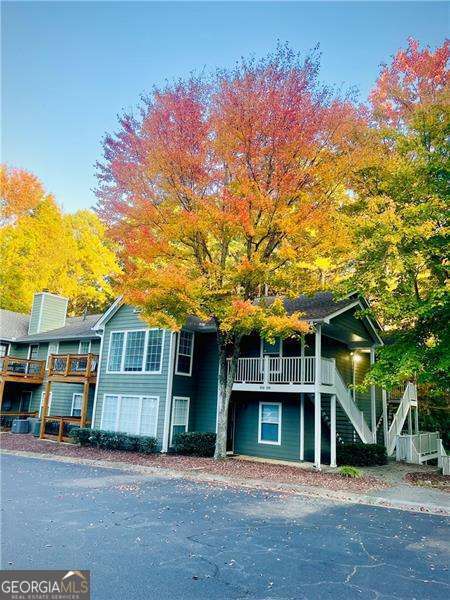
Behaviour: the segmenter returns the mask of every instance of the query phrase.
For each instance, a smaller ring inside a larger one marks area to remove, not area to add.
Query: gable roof
[[[35,342],[42,341],[65,340],[69,340],[85,338],[96,338],[97,334],[92,329],[96,322],[103,316],[95,313],[94,315],[90,315],[75,317],[67,317],[65,326],[45,332],[38,333],[21,337],[16,339],[17,342]]]
[[[0,339],[7,341],[13,341],[17,338],[27,334],[30,317],[29,315],[4,309],[0,309]]]
[[[336,313],[346,310],[359,303],[357,296],[353,294],[341,300],[334,300],[332,292],[320,292],[311,296],[303,295],[293,299],[287,298],[282,299],[285,310],[289,314],[296,312],[301,312],[304,320],[311,321],[320,321],[329,318]],[[278,298],[275,296],[266,296],[261,300],[270,305]]]

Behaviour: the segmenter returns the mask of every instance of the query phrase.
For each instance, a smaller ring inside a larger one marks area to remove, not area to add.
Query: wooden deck
[[[54,382],[81,383],[87,381],[90,383],[95,383],[97,378],[97,373],[99,362],[99,355],[91,354],[56,354],[50,356],[49,361],[48,379]]]
[[[10,356],[7,356],[0,359],[0,379],[3,383],[8,381],[15,382],[22,382],[40,384],[42,383],[45,375],[45,361],[42,360],[28,359]]]

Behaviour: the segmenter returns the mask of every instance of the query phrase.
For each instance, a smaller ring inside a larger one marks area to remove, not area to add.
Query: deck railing
[[[437,457],[440,447],[440,440],[438,432],[425,432],[417,434],[402,434],[397,436],[396,441],[396,460],[416,464],[420,464],[431,458]]]
[[[245,358],[239,358],[237,364],[235,378],[235,383],[255,384],[313,384],[315,380],[315,357],[267,357]],[[335,364],[333,359],[321,358],[321,383],[325,385],[334,385],[334,380]],[[230,358],[227,366],[230,367]]]
[[[0,376],[16,379],[21,379],[25,380],[29,379],[38,380],[43,380],[45,371],[45,361],[33,359],[18,358],[16,357],[8,356],[0,358]]]
[[[99,361],[99,356],[95,354],[59,354],[49,356],[49,377],[55,376],[89,378],[95,377],[97,372]]]
[[[43,416],[44,424],[44,432],[43,439],[53,439],[58,441],[71,442],[73,441],[70,436],[70,432],[73,427],[81,427],[81,417],[63,416]],[[86,423],[87,426],[90,423]]]

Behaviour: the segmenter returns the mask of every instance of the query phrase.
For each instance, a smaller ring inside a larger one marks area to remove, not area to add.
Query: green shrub
[[[349,444],[338,445],[336,451],[338,465],[365,466],[383,465],[387,463],[387,458],[386,449],[383,445],[379,444],[347,443]]]
[[[186,432],[184,433],[180,433],[175,436],[173,442],[173,447],[176,453],[186,455],[205,457],[211,457],[214,455],[216,438],[216,434],[207,432]]]
[[[74,443],[79,444],[82,446],[90,445],[90,438],[92,430],[86,427],[83,428],[79,427],[74,427],[70,430],[69,434],[72,439]]]
[[[147,454],[156,453],[158,444],[156,437],[146,436],[141,436],[137,438],[137,451],[143,454]]]
[[[74,442],[84,446],[91,446],[111,450],[134,451],[138,451],[142,453],[148,454],[156,452],[158,443],[156,438],[148,436],[140,436],[130,435],[120,432],[76,427],[70,431],[70,435]]]
[[[351,466],[343,466],[339,468],[339,474],[344,477],[353,478],[358,478],[362,476],[362,474],[359,469],[356,468]]]

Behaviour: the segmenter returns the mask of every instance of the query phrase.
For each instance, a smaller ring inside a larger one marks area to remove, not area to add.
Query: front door
[[[32,391],[22,391],[20,395],[20,399],[19,412],[29,412],[32,395]]]

